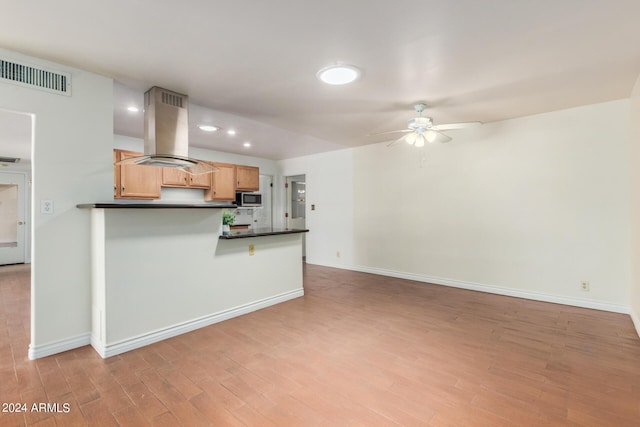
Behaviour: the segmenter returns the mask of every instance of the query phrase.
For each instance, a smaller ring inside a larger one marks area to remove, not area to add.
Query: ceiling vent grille
[[[183,96],[176,94],[162,91],[162,102],[166,104],[174,106],[179,108],[183,108]]]
[[[186,96],[177,93],[164,90],[161,88],[157,88],[157,90],[160,94],[158,101],[163,104],[173,106],[179,108],[186,108]],[[145,109],[150,106],[155,101],[152,98],[151,90],[144,93],[144,101]]]
[[[34,88],[62,95],[71,96],[71,74],[58,72],[36,67],[21,63],[0,59],[0,81],[26,87]]]

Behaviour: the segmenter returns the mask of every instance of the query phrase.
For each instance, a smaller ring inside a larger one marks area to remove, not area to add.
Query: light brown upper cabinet
[[[236,184],[236,189],[244,191],[259,191],[259,168],[250,166],[237,165],[236,168],[237,177]]]
[[[176,168],[144,166],[140,165],[114,165],[114,198],[141,199],[159,199],[161,195],[161,187],[194,188],[204,189],[204,201],[235,201],[235,190],[248,191],[259,191],[259,167],[239,165],[225,163],[209,162],[219,170],[216,172],[197,175],[192,175]],[[144,153],[124,150],[114,149],[114,163],[127,158],[142,156]]]
[[[176,168],[164,167],[166,168],[162,168],[162,186],[167,187],[199,188],[206,189],[210,188],[211,179],[210,174],[193,175]]]
[[[211,178],[211,185],[209,189],[205,190],[204,196],[205,200],[226,201],[235,201],[236,181],[236,165],[223,163],[212,163],[218,170],[210,174]]]
[[[160,199],[161,177],[161,168],[137,165],[115,165],[114,170],[114,198],[151,199]],[[114,160],[117,162],[132,157],[142,156],[144,153],[122,150],[114,150]]]

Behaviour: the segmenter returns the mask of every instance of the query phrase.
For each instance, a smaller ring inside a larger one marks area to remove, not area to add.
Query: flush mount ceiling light
[[[227,132],[228,135],[235,135],[236,133],[236,131],[232,129],[229,129]]]
[[[130,106],[126,109],[130,112],[134,113],[139,112],[139,108],[138,108],[134,106]]]
[[[354,66],[346,64],[335,64],[325,67],[318,71],[317,76],[320,80],[328,84],[335,85],[342,85],[350,83],[356,80],[361,74],[360,70]]]
[[[199,125],[199,129],[200,129],[207,132],[213,132],[218,130],[218,127],[210,125]]]
[[[246,148],[247,148],[251,147],[251,143],[250,142],[246,142],[242,145]]]

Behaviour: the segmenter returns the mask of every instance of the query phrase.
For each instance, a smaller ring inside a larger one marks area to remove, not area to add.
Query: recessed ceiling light
[[[199,128],[204,131],[209,132],[217,131],[218,129],[218,127],[210,125],[199,125]]]
[[[354,66],[346,64],[335,64],[323,68],[317,72],[317,76],[320,80],[328,84],[335,85],[341,85],[350,83],[356,80],[360,75],[360,70]]]
[[[228,135],[235,135],[236,133],[236,131],[232,129],[229,129],[227,132]]]
[[[134,106],[130,106],[126,109],[130,112],[134,112],[133,113],[139,112],[139,108],[138,108]]]
[[[247,148],[251,147],[251,143],[250,142],[246,142],[242,145],[246,148]]]

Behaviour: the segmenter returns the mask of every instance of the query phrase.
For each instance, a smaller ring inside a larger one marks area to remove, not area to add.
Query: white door
[[[286,215],[287,219],[287,228],[294,229],[306,229],[306,175],[298,175],[296,176],[290,176],[286,178],[287,200],[287,211]],[[302,233],[303,253],[303,257],[306,256],[306,238],[305,233]]]
[[[260,184],[259,191],[262,196],[262,207],[253,209],[253,227],[260,228],[273,228],[272,213],[273,202],[272,204],[273,177],[266,175],[260,175]]]
[[[23,263],[25,262],[25,240],[26,232],[25,209],[25,195],[26,175],[18,173],[6,173],[2,172],[0,175],[0,265]]]

